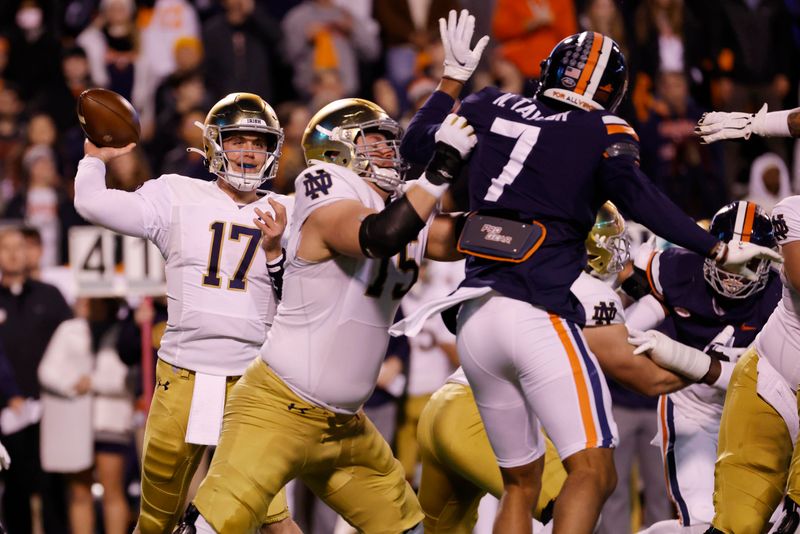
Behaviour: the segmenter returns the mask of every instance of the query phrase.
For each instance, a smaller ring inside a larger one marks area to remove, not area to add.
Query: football
[[[87,138],[98,147],[109,147],[120,148],[132,143],[138,143],[140,134],[140,125],[138,115],[135,109],[124,97],[113,91],[100,88],[92,88],[82,92],[78,98],[77,113],[80,124]]]

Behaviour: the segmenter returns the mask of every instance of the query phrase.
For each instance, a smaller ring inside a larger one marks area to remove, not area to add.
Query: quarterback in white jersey
[[[205,153],[210,170],[220,177],[215,183],[178,175],[165,175],[147,182],[134,193],[106,188],[105,162],[132,149],[98,148],[86,140],[86,156],[80,163],[75,185],[75,207],[88,220],[123,234],[146,238],[156,244],[166,261],[168,319],[158,355],[156,388],[147,423],[142,464],[142,500],[138,529],[142,534],[168,532],[177,524],[190,480],[206,446],[217,444],[226,392],[256,356],[270,328],[277,304],[267,261],[280,262],[282,234],[291,205],[289,198],[271,193],[259,199],[255,188],[275,174],[283,135],[273,109],[257,95],[234,92],[212,107],[203,125]],[[283,501],[271,515],[261,518],[268,523],[292,524]]]
[[[390,448],[360,408],[375,387],[388,342],[388,329],[403,296],[415,281],[422,256],[451,261],[460,257],[455,246],[455,219],[434,216],[435,207],[475,143],[474,132],[464,119],[451,114],[442,125],[437,150],[423,176],[398,197],[403,164],[397,151],[402,130],[378,105],[361,99],[344,99],[326,105],[311,120],[301,141],[309,168],[296,177],[296,199],[284,278],[284,296],[262,353],[262,358],[251,364],[231,394],[219,446],[209,471],[185,517],[182,532],[214,533],[251,532],[277,493],[290,479],[299,478],[318,496],[360,532],[397,533],[412,529],[423,519],[418,502]]]

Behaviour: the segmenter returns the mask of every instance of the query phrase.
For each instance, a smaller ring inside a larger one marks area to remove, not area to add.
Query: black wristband
[[[431,159],[426,168],[425,175],[430,183],[437,185],[441,185],[447,183],[451,183],[458,175],[463,163],[460,153],[457,149],[443,142],[437,142],[434,154]]]

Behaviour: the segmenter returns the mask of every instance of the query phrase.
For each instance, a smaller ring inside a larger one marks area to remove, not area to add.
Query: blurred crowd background
[[[166,310],[160,301],[75,298],[63,274],[69,258],[68,229],[85,223],[72,206],[74,174],[84,149],[75,109],[77,96],[88,87],[107,87],[127,97],[141,114],[142,140],[134,152],[108,165],[109,186],[130,191],[165,172],[212,180],[199,156],[185,149],[203,144],[197,123],[216,100],[233,91],[257,92],[275,108],[286,135],[278,175],[267,187],[291,194],[296,175],[305,166],[299,141],[310,116],[328,101],[355,95],[373,100],[404,125],[437,86],[443,58],[437,20],[451,9],[467,8],[477,19],[476,35],[490,34],[491,42],[468,90],[494,85],[513,92],[530,93],[541,61],[561,38],[585,29],[613,36],[627,57],[630,76],[628,95],[620,111],[641,137],[642,169],[678,204],[696,219],[708,218],[729,200],[747,198],[770,210],[781,198],[800,191],[800,146],[789,140],[761,139],[704,146],[693,135],[694,125],[706,110],[756,111],[766,102],[770,111],[799,105],[800,0],[133,0],[1,0],[0,5],[0,343],[1,436],[14,461],[4,476],[2,514],[11,534],[30,532],[127,533],[137,507],[137,432],[141,433],[140,325],[154,321],[154,351],[164,324]],[[457,362],[452,336],[437,323],[413,340],[401,340],[390,347],[377,391],[368,408],[415,482],[418,466],[415,437],[416,418],[429,395],[442,384]],[[621,432],[627,447],[616,456],[634,478],[620,478],[621,493],[607,513],[603,532],[622,534],[632,524],[648,524],[672,515],[661,475],[631,466],[660,465],[660,453],[647,444],[655,431],[654,401],[618,390],[614,408],[641,414],[642,423]],[[402,306],[407,313],[420,303],[449,291],[460,280],[459,266],[430,265]],[[296,487],[293,512],[305,532],[332,533],[337,518]],[[94,455],[62,466],[47,452],[63,448],[64,432],[94,442]],[[62,400],[87,399],[94,418],[83,426],[59,415]]]

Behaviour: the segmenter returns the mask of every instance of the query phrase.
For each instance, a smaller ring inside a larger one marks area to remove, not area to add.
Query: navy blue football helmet
[[[753,202],[743,201],[735,201],[723,207],[714,215],[708,231],[722,242],[741,241],[775,249],[777,245],[770,218],[762,208]],[[768,281],[770,265],[769,260],[754,259],[748,267],[759,276],[757,280],[749,280],[740,275],[728,272],[720,268],[713,259],[706,259],[704,267],[704,279],[718,293],[728,298],[737,299],[746,298],[762,290]]]
[[[625,59],[618,45],[609,37],[596,32],[587,31],[567,37],[554,47],[548,58],[542,62],[540,80],[537,96],[549,98],[581,109],[590,110],[603,109],[614,112],[622,100],[627,90],[628,77]]]

